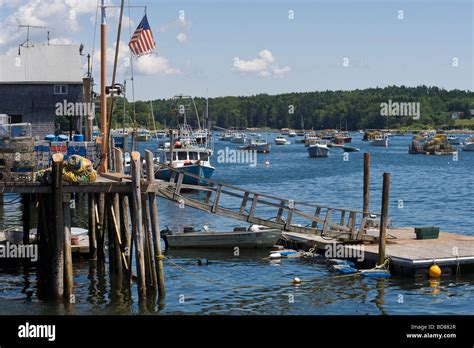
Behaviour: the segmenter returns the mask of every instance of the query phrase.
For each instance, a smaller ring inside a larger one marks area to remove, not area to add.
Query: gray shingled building
[[[78,45],[35,45],[27,47],[20,47],[20,54],[5,56],[0,56],[0,114],[9,114],[12,123],[28,122],[32,124],[33,135],[42,138],[47,134],[53,134],[55,130],[54,120],[56,111],[56,103],[65,101],[74,103],[82,101],[83,87],[83,74],[81,64],[81,58]]]

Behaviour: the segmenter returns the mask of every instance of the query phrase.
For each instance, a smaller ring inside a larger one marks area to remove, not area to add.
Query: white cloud
[[[177,42],[180,43],[186,43],[188,41],[188,37],[186,33],[180,32],[176,37]]]
[[[50,44],[55,45],[70,45],[74,43],[73,40],[72,40],[68,38],[64,38],[58,37],[60,38],[54,38],[49,41]]]
[[[153,54],[143,56],[137,59],[136,64],[138,72],[145,75],[151,75],[160,74],[173,75],[181,73],[178,69],[171,67],[169,62],[167,58]]]
[[[259,76],[264,77],[274,76],[275,77],[284,77],[292,69],[288,66],[281,68],[276,64],[276,60],[273,55],[271,51],[264,49],[258,53],[258,57],[250,60],[248,60],[237,58],[234,60],[234,64],[233,71],[238,72],[243,74],[248,73],[255,73]]]
[[[259,51],[259,55],[265,62],[272,63],[275,61],[275,60],[272,54],[269,50],[268,50],[265,49],[260,52]]]
[[[133,58],[134,72],[137,75],[148,75],[163,74],[167,75],[178,74],[180,73],[179,69],[173,68],[167,58],[156,54],[150,54],[137,58]],[[119,50],[117,72],[117,79],[122,79],[131,75],[131,57],[129,48],[127,43],[121,40]],[[113,47],[108,47],[106,51],[107,59],[107,71],[109,75],[112,74],[115,54],[115,43]],[[100,52],[96,51],[94,55],[94,63],[97,70],[100,65]]]
[[[282,77],[284,76],[291,71],[291,68],[288,66],[282,67],[284,68],[278,68],[280,67],[276,66],[272,69],[273,76],[278,77]]]

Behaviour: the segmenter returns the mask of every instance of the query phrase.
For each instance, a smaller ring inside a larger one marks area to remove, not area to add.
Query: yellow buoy
[[[440,277],[442,273],[441,269],[438,265],[434,264],[430,267],[429,272],[429,276],[433,278],[438,278]]]

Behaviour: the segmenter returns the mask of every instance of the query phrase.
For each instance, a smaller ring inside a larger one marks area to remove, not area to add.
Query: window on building
[[[68,86],[66,85],[54,85],[54,94],[67,94],[68,92]]]

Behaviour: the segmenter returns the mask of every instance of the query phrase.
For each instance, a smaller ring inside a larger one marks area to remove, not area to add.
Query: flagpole
[[[122,0],[121,3],[119,19],[117,33],[117,37],[115,51],[114,61],[111,86],[110,93],[109,107],[107,119],[107,130],[108,140],[107,144],[109,143],[111,130],[112,117],[114,102],[115,87],[117,69],[118,65],[118,59],[120,44],[122,25],[123,14],[124,2],[126,0]]]
[[[108,138],[107,115],[107,107],[106,84],[106,28],[107,30],[106,21],[106,13],[105,0],[101,0],[101,123],[102,139],[101,160],[101,164],[99,170],[101,172],[107,172],[108,168],[107,162],[108,146]]]

